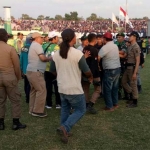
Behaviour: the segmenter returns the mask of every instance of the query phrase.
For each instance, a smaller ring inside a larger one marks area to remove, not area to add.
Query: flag
[[[132,24],[129,19],[129,17],[130,16],[126,15],[126,23],[129,24],[130,27],[133,28],[134,28]]]
[[[127,15],[125,10],[121,7],[120,8],[119,14],[124,17],[126,17],[126,15]]]
[[[119,27],[119,23],[115,15],[114,14],[113,12],[112,15],[112,22],[116,23]]]

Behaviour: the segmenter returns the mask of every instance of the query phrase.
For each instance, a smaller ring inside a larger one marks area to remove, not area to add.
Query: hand
[[[132,80],[136,80],[137,78],[137,74],[134,73],[132,77]]]
[[[142,64],[142,68],[144,68],[144,64]]]
[[[85,55],[84,53],[85,58],[87,58],[91,56],[90,51],[85,50]]]
[[[91,78],[88,78],[89,82],[92,83],[93,83],[93,76],[89,77]]]

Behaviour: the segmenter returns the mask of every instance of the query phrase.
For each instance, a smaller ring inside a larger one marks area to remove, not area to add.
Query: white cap
[[[50,39],[56,36],[58,36],[56,32],[54,31],[51,32],[50,31],[48,35],[49,39]]]

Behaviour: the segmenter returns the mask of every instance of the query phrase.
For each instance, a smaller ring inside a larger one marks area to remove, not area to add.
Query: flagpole
[[[127,12],[127,0],[126,1],[126,10],[125,23],[125,32],[127,32],[126,27],[126,17],[128,13]]]

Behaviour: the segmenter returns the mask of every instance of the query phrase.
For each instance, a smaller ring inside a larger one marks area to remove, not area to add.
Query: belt
[[[126,63],[126,66],[135,66],[135,64],[133,63]]]
[[[45,74],[39,70],[36,71],[39,72],[43,74]]]
[[[120,69],[120,66],[119,68],[111,69],[104,69],[104,71],[111,71]]]

